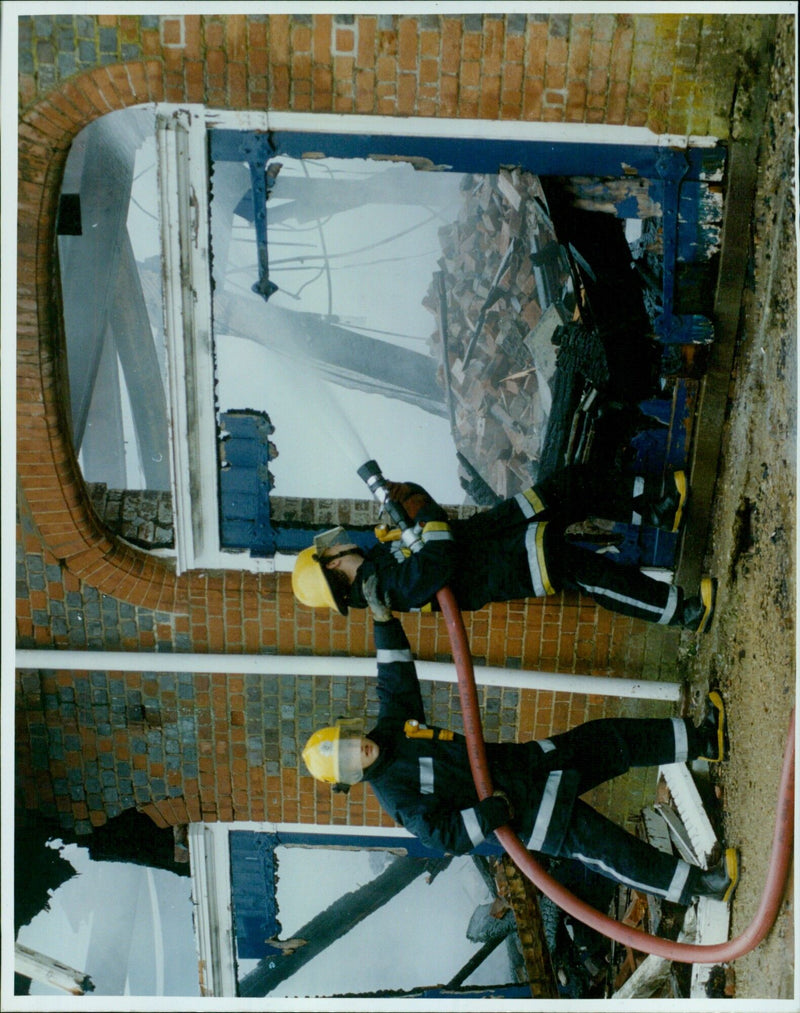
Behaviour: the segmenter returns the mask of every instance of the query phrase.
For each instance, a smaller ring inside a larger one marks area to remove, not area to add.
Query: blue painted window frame
[[[709,146],[667,147],[662,145],[582,143],[567,141],[409,135],[315,131],[233,129],[218,127],[208,132],[209,161],[247,162],[254,188],[255,229],[261,278],[255,289],[268,299],[275,286],[269,281],[265,168],[269,159],[279,154],[299,158],[312,154],[342,158],[426,158],[433,165],[464,173],[496,173],[501,166],[518,166],[542,176],[603,176],[619,178],[632,174],[655,181],[653,195],[662,203],[663,245],[662,311],[655,323],[656,334],[663,343],[707,343],[714,339],[710,321],[698,316],[681,316],[673,313],[678,263],[697,254],[697,183],[722,177],[728,151],[722,143]],[[221,543],[224,548],[249,548],[252,557],[271,557],[277,552],[294,553],[307,546],[317,529],[276,525],[270,518],[268,482],[258,486],[259,506],[253,520],[253,537],[249,546]],[[365,547],[373,543],[371,529],[352,529],[352,540]],[[219,522],[224,533],[222,503]]]

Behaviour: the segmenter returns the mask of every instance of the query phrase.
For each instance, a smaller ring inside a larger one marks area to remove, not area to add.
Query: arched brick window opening
[[[80,129],[103,114],[140,103],[205,101],[219,109],[227,106],[425,117],[481,117],[486,124],[538,122],[650,124],[654,128],[717,134],[726,125],[718,118],[688,117],[683,105],[669,104],[667,92],[659,92],[648,104],[640,80],[614,92],[607,105],[587,101],[578,52],[617,29],[626,49],[636,53],[674,45],[669,25],[653,37],[651,19],[626,16],[571,20],[564,16],[356,17],[343,28],[334,15],[248,17],[107,18],[99,38],[105,54],[88,72],[69,75],[62,68],[54,77],[56,88],[26,72],[21,76],[19,262],[20,489],[48,546],[73,572],[104,591],[165,608],[186,607],[190,584],[175,577],[170,565],[112,537],[90,504],[102,500],[103,489],[86,490],[68,435],[61,382],[61,338],[53,250],[58,220],[69,220],[69,209],[57,206],[66,156]],[[535,52],[552,63],[570,58],[568,87],[558,108],[553,94],[540,88],[538,59],[529,65],[526,54]],[[414,68],[424,63],[425,86],[409,90]],[[437,37],[441,59],[435,67],[429,58]],[[720,18],[708,23],[718,33],[731,23]],[[153,505],[145,504],[141,519],[145,528]],[[498,74],[503,82],[499,103],[494,85]],[[205,45],[209,61],[198,58]],[[468,77],[479,67],[479,81]]]

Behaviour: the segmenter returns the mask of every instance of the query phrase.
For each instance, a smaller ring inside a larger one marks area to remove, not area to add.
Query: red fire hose
[[[523,873],[548,897],[564,911],[604,935],[635,950],[686,963],[714,964],[728,962],[750,952],[764,939],[774,923],[784,893],[791,855],[793,835],[794,773],[794,713],[793,709],[785,752],[779,792],[777,817],[769,865],[769,874],[755,918],[741,935],[724,943],[709,945],[697,945],[670,941],[624,925],[601,913],[576,897],[545,872],[509,826],[498,828],[495,832],[502,845]],[[471,769],[479,797],[483,799],[491,795],[493,790],[487,763],[471,655],[461,613],[449,587],[438,591],[437,599],[446,622],[457,673],[460,698]]]

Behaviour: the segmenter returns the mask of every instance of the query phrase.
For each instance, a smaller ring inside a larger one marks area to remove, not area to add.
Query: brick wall
[[[112,533],[141,548],[148,549],[174,548],[172,497],[170,492],[153,490],[109,489],[105,483],[87,483],[87,490],[91,498],[92,506],[100,522]]]
[[[188,615],[145,608],[103,593],[76,578],[44,548],[28,517],[21,517],[17,553],[18,646],[173,653],[228,650],[232,654],[230,674],[82,672],[18,670],[16,706],[18,804],[58,818],[63,826],[86,832],[134,804],[161,823],[180,823],[192,819],[257,819],[379,823],[381,817],[371,794],[360,787],[345,798],[315,784],[298,762],[299,749],[312,729],[345,714],[377,712],[373,679],[237,675],[236,652],[372,656],[369,621],[365,615],[320,615],[296,606],[286,577],[281,577],[279,594],[226,597],[220,632],[192,631]],[[579,674],[637,674],[674,681],[674,651],[679,635],[604,612],[588,601],[566,596],[557,600],[497,604],[465,618],[476,663]],[[487,740],[507,741],[544,736],[597,716],[668,713],[666,706],[577,694],[481,687],[482,716]],[[427,660],[450,660],[450,648],[443,622],[434,615],[404,616],[404,625],[417,655]],[[594,800],[621,815],[637,811],[652,781],[649,777],[632,775],[598,791]],[[457,687],[439,683],[424,685],[425,706],[432,722],[459,729],[461,724]]]
[[[192,572],[177,578],[169,564],[120,541],[98,520],[72,451],[64,394],[63,341],[54,258],[55,210],[65,159],[74,136],[91,120],[113,109],[154,100],[203,102],[212,107],[646,125],[657,131],[727,135],[729,110],[750,37],[759,32],[758,16],[585,14],[342,15],[85,15],[75,13],[19,19],[18,440],[17,638],[19,646],[115,648],[131,651],[266,652],[370,655],[371,647],[365,621],[311,613],[294,602],[286,575]],[[357,792],[333,800],[297,768],[297,749],[309,722],[337,716],[344,693],[371,695],[369,686],[325,680],[265,678],[257,684],[236,674],[233,658],[231,676],[158,676],[19,671],[17,675],[18,803],[57,813],[64,822],[86,830],[133,803],[166,824],[202,817],[378,821],[374,805]],[[493,606],[467,618],[473,653],[489,664],[570,672],[674,678],[676,634],[599,611],[591,602],[561,595],[552,600]],[[547,734],[606,708],[600,698],[498,691],[485,700],[490,733],[510,738]],[[420,658],[445,658],[450,652],[443,623],[430,617],[410,617],[405,626]],[[449,719],[457,710],[451,690],[433,689],[437,719]],[[722,48],[742,58],[719,61]],[[616,809],[637,808],[625,797]]]
[[[488,14],[451,15],[366,15],[336,14],[175,16],[139,15],[43,15],[20,19],[20,103],[25,110],[84,73],[79,90],[92,106],[116,108],[133,90],[138,100],[195,101],[223,108],[250,108],[413,116],[441,116],[623,124],[650,127],[653,131],[727,136],[733,90],[742,66],[735,60],[720,61],[717,54],[741,50],[758,19],[748,15],[705,14]]]

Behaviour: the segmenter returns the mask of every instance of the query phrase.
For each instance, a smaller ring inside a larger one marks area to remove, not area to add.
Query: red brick
[[[164,45],[169,46],[176,46],[180,45],[182,34],[181,18],[172,18],[164,17],[161,22],[161,32]]]
[[[378,82],[395,82],[397,77],[398,69],[397,60],[393,57],[383,56],[378,59],[376,66],[376,74]]]
[[[462,88],[475,88],[480,84],[481,65],[479,61],[465,61],[462,62],[460,73],[460,82]]]
[[[630,73],[633,47],[633,30],[629,29],[618,29],[614,36],[610,58],[610,76],[612,80],[621,81],[627,80]]]
[[[571,82],[568,87],[566,115],[566,119],[570,122],[582,122],[584,117],[586,102],[586,87],[584,83],[580,82]]]
[[[547,44],[548,38],[546,25],[539,22],[529,24],[528,29],[527,62],[527,75],[529,80],[543,76],[547,53]]]
[[[98,87],[95,80],[97,72],[93,72],[78,79],[76,86],[85,99],[97,113],[102,114],[112,110],[112,107],[106,99]],[[107,75],[103,75],[106,81],[107,81]]]
[[[397,92],[397,104],[398,112],[402,115],[412,115],[415,109],[417,84],[414,75],[405,73],[400,75]]]
[[[441,60],[442,74],[458,74],[461,58],[462,22],[457,19],[444,17],[442,25]]]
[[[252,56],[253,51],[266,49],[267,45],[267,26],[266,22],[259,22],[247,19],[247,33],[249,53]],[[271,16],[270,21],[274,20]]]
[[[290,52],[289,29],[289,15],[276,14],[269,17],[269,42],[270,62],[275,67],[289,64]]]
[[[214,78],[209,78],[206,84],[206,103],[211,106],[219,108],[225,108],[228,104],[228,90],[225,86],[225,77],[216,77]],[[177,102],[177,99],[172,100]]]
[[[488,61],[502,61],[504,53],[505,43],[505,21],[501,19],[492,19],[486,23],[484,30],[484,40],[483,44],[484,58]]]
[[[201,19],[199,15],[187,15],[183,17],[184,23],[184,45],[183,50],[185,58],[195,60],[201,58],[202,54],[202,40]]]
[[[499,110],[500,100],[500,77],[483,78],[481,85],[481,97],[479,109],[479,115],[483,118],[497,118]]]
[[[316,63],[323,64],[329,64],[331,56],[332,15],[315,14],[313,24],[313,56]]]
[[[440,92],[439,115],[446,117],[453,117],[456,115],[458,106],[458,81],[453,75],[443,76],[440,82]]]
[[[398,60],[400,71],[416,71],[418,64],[417,50],[418,46],[417,20],[409,17],[401,17],[398,30]]]
[[[439,64],[437,59],[424,59],[420,62],[419,75],[419,80],[421,84],[436,82],[439,78]]]
[[[375,52],[377,33],[377,18],[373,16],[361,16],[358,21],[358,44],[356,58],[356,66],[360,69],[374,69],[376,57]]]
[[[142,52],[144,56],[155,56],[159,54],[161,50],[161,43],[159,29],[143,29],[141,35],[141,40]]]
[[[504,61],[506,68],[509,64],[516,63],[522,63],[524,57],[525,43],[524,37],[520,35],[506,35],[505,42],[505,57]]]
[[[144,101],[150,98],[150,93],[149,84],[142,64],[138,63],[129,63],[127,67],[130,79],[133,94],[137,101]]]
[[[355,34],[352,28],[337,27],[335,30],[335,47],[337,54],[351,54],[355,52]]]
[[[247,19],[245,15],[227,14],[225,24],[226,48],[229,60],[237,63],[247,61]]]
[[[35,78],[31,75],[21,73],[18,77],[18,95],[20,108],[24,109],[35,100],[37,92]]]
[[[342,93],[340,88],[346,88],[351,86],[355,63],[354,59],[349,56],[337,56],[333,59],[333,81],[335,82],[337,93]]]
[[[234,64],[228,63],[228,78],[229,100],[231,107],[241,109],[246,108],[248,98],[247,77],[247,69],[245,65],[237,63]]]
[[[149,85],[151,98],[155,101],[161,101],[164,97],[164,86],[162,66],[160,62],[155,60],[146,62],[146,72]]]
[[[621,124],[625,122],[628,89],[626,81],[616,82],[612,81],[609,91],[607,105],[607,115],[609,123]]]
[[[545,72],[544,83],[545,89],[555,89],[557,90],[564,89],[566,85],[566,67],[563,65],[548,65]]]
[[[27,122],[34,131],[41,132],[44,136],[58,141],[73,132],[74,124],[73,119],[65,115],[49,102],[42,102],[36,109],[31,110],[24,122]]]
[[[221,49],[210,49],[206,51],[205,63],[206,73],[211,76],[222,75],[225,71],[227,63],[227,57],[225,51]]]
[[[381,30],[378,34],[378,51],[380,55],[391,56],[396,57],[398,50],[398,39],[396,30]]]
[[[503,68],[502,79],[502,90],[504,95],[510,98],[512,93],[521,95],[524,77],[524,69],[521,64],[511,63],[506,63]]]
[[[534,120],[538,119],[541,113],[541,105],[543,89],[543,85],[541,81],[533,79],[526,82],[523,94],[523,114],[525,119],[530,120]]]
[[[216,18],[205,18],[203,24],[206,48],[217,49],[225,48],[225,31],[223,22]]]
[[[187,61],[185,67],[186,97],[189,102],[202,102],[205,90],[205,64],[201,61]]]
[[[463,33],[462,42],[462,60],[475,60],[480,61],[482,57],[482,35],[472,32]]]
[[[108,86],[103,79],[98,78],[98,84],[109,97],[109,101],[113,104],[114,108],[119,108],[130,103],[132,93],[126,67],[118,65],[113,65],[105,68],[106,77],[109,82]]]

